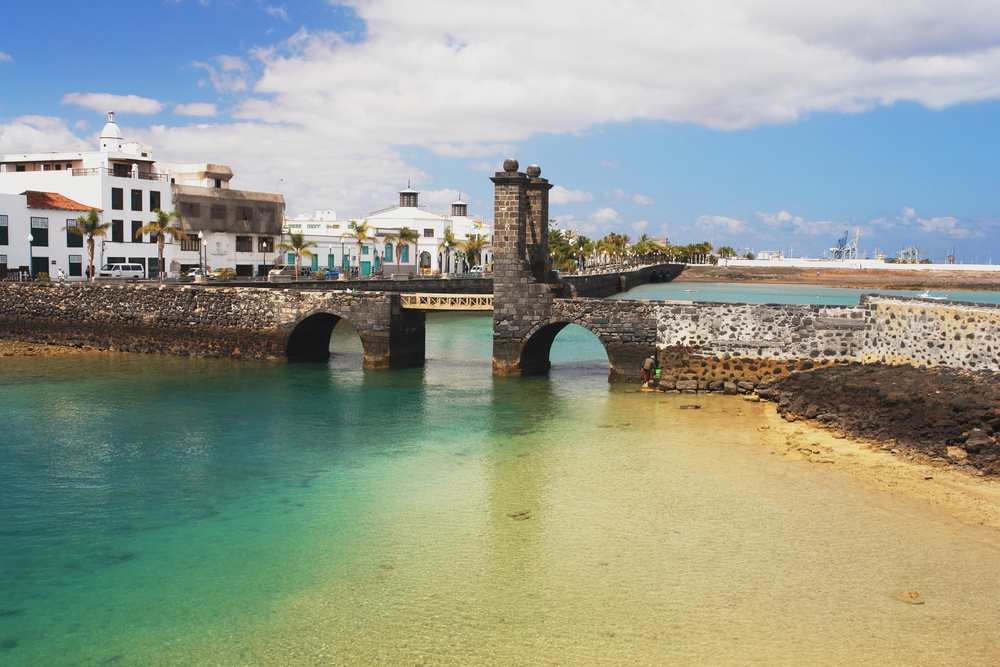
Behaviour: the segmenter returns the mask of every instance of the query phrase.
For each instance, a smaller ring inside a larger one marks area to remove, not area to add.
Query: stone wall
[[[236,280],[223,282],[210,282],[203,286],[209,288],[252,287],[267,289],[286,290],[290,288],[307,291],[319,291],[352,290],[368,292],[406,292],[477,294],[493,294],[493,280],[490,276],[473,278],[415,277],[409,280],[395,281],[388,279],[358,279],[347,281],[330,280],[326,281],[309,280],[292,283],[272,283]]]
[[[565,288],[562,296],[572,298],[584,297],[603,298],[627,291],[638,286],[654,282],[669,282],[681,274],[686,266],[682,264],[660,264],[639,269],[599,274],[585,275],[566,274],[559,277]]]
[[[1000,370],[998,355],[1000,351],[1000,307],[995,305],[945,301],[941,302],[866,295],[863,300],[868,309],[864,348],[860,360],[864,363],[880,363],[893,365],[940,366],[973,370]]]
[[[341,317],[347,320],[357,330],[364,348],[366,368],[385,368],[418,364],[424,361],[423,341],[424,313],[400,309],[398,294],[376,293],[357,294],[236,287],[211,289],[189,286],[111,285],[31,283],[27,284],[0,284],[0,335],[11,339],[135,352],[258,359],[313,360],[327,357],[330,333]]]

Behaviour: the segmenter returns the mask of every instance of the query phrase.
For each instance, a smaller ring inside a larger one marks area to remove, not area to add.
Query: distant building
[[[16,279],[45,272],[55,279],[58,269],[62,268],[72,279],[83,279],[87,260],[84,237],[64,230],[69,226],[75,226],[77,217],[85,214],[91,208],[57,193],[27,191],[18,195],[0,194],[0,256],[0,280],[11,278]]]
[[[342,270],[349,267],[359,269],[362,276],[381,270],[384,276],[399,273],[425,274],[462,272],[472,267],[472,258],[458,259],[455,249],[451,252],[446,265],[443,251],[439,249],[444,237],[444,230],[449,227],[459,243],[476,234],[492,239],[492,225],[469,215],[467,202],[460,201],[452,202],[450,215],[437,214],[426,211],[419,203],[419,192],[408,187],[399,192],[399,204],[373,212],[364,218],[338,220],[335,210],[318,211],[314,214],[302,214],[285,220],[285,230],[290,233],[304,233],[307,239],[317,244],[312,262],[314,270],[324,267],[334,266]],[[365,220],[375,231],[374,240],[364,243],[358,258],[356,240],[345,236],[351,222],[359,223]],[[385,237],[398,233],[405,226],[417,232],[420,236],[416,244],[403,246],[401,259],[397,267],[395,245]],[[492,251],[488,249],[483,252],[482,263],[491,264]]]
[[[190,238],[177,244],[168,238],[164,253],[165,269],[173,273],[205,263],[211,268],[233,265],[242,276],[264,271],[263,265],[273,258],[275,239],[281,234],[285,203],[281,195],[229,189],[233,173],[229,166],[214,164],[157,164],[150,148],[135,142],[125,142],[112,111],[100,135],[98,151],[28,152],[4,155],[0,165],[0,194],[19,195],[30,191],[65,197],[79,205],[100,210],[104,221],[111,223],[107,238],[99,242],[94,264],[137,263],[147,267],[149,276],[157,275],[156,235],[136,235],[137,230],[155,218],[154,208],[169,213],[178,208],[181,212],[180,227]],[[0,209],[0,219],[7,216],[8,237],[27,238],[28,234],[21,228],[23,215]],[[27,254],[0,243],[0,252],[9,259]],[[16,200],[1,198],[0,206],[16,206]],[[66,256],[50,258],[70,264],[68,247]]]

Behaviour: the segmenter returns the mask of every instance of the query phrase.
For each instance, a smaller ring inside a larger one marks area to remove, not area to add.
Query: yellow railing
[[[493,310],[493,295],[470,295],[448,294],[418,293],[400,293],[401,307],[409,309],[432,310],[462,310],[466,311]]]

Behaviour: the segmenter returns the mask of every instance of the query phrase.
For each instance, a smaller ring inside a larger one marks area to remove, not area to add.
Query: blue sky
[[[507,155],[538,164],[556,185],[551,212],[561,227],[599,236],[610,231],[661,236],[683,243],[714,238],[716,244],[819,255],[847,230],[862,229],[861,248],[891,253],[913,242],[939,261],[954,245],[960,262],[1000,260],[996,231],[1000,223],[1000,9],[979,0],[875,8],[858,0],[817,8],[788,0],[677,2],[511,1],[502,5],[461,1],[355,0],[345,3],[194,0],[84,3],[43,1],[0,5],[0,150],[92,146],[108,109],[114,107],[127,138],[149,143],[161,160],[231,163],[238,188],[282,191],[291,214],[323,208],[351,217],[395,202],[394,192],[411,179],[431,209],[442,211],[460,192],[474,211],[491,216],[492,190],[488,178]]]

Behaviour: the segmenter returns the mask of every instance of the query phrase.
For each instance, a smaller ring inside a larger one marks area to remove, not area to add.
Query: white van
[[[98,271],[98,277],[110,277],[130,279],[143,279],[145,276],[145,271],[143,265],[139,264],[108,264]]]

